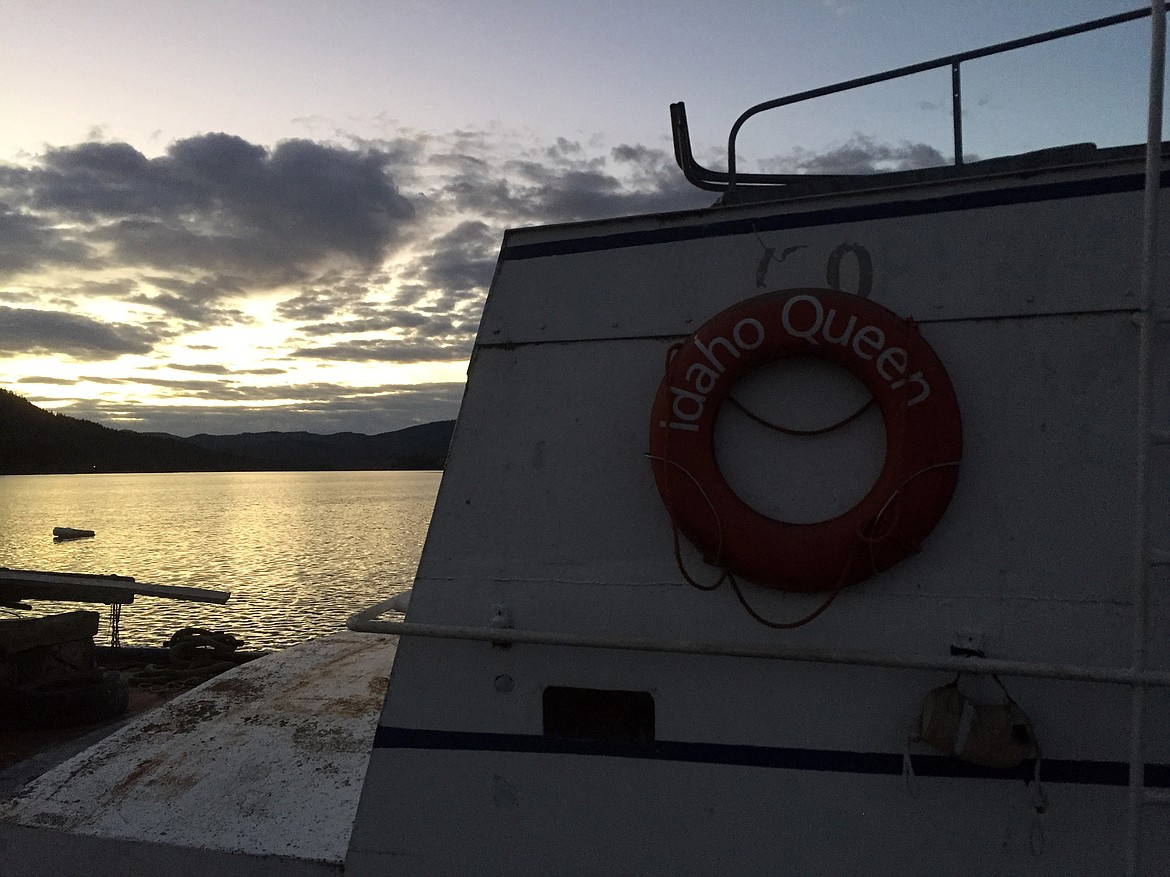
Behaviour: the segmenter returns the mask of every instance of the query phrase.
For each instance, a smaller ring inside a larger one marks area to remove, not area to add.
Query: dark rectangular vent
[[[546,736],[573,739],[650,743],[655,740],[655,718],[654,699],[648,692],[552,686],[543,691],[543,731]]]

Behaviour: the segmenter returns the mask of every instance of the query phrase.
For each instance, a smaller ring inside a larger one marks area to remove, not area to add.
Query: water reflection
[[[227,630],[245,639],[245,648],[278,648],[341,629],[351,613],[411,586],[432,511],[441,472],[281,472],[273,473],[178,473],[0,477],[0,566],[69,572],[129,575],[142,582],[230,590],[233,597],[224,607],[141,597],[122,611],[121,642],[131,645],[158,645],[180,627],[195,626]],[[96,538],[55,543],[50,532],[56,525],[94,529]],[[77,608],[60,603],[37,603],[35,615]],[[109,611],[92,605],[103,612],[101,638],[108,637]]]

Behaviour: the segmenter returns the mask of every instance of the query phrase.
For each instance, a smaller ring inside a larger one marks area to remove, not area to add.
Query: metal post
[[[1157,309],[1156,245],[1158,230],[1158,201],[1160,190],[1165,49],[1165,8],[1161,0],[1151,0],[1151,49],[1144,201],[1144,215],[1139,309],[1138,416],[1140,438],[1136,485],[1134,597],[1132,644],[1133,648],[1132,672],[1139,678],[1145,672],[1147,660],[1149,571],[1153,560],[1148,531],[1148,513],[1151,445],[1154,439],[1152,424],[1152,351]],[[1126,875],[1138,877],[1141,866],[1141,807],[1144,802],[1144,735],[1145,685],[1138,683],[1131,690],[1130,749]]]
[[[954,139],[954,163],[956,167],[962,167],[963,162],[962,120],[960,64],[958,60],[951,65],[952,81],[952,108]]]

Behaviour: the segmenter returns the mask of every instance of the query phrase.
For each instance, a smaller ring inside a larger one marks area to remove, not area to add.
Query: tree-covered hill
[[[233,455],[208,450],[173,437],[141,434],[126,430],[114,430],[92,422],[52,413],[41,409],[16,394],[0,388],[0,474],[19,474],[118,472],[203,471],[261,468],[252,463]]]
[[[192,435],[187,441],[204,448],[264,461],[267,468],[305,470],[442,469],[455,421],[438,421],[371,436],[349,432],[324,435],[301,432],[268,432],[231,435]]]
[[[374,436],[345,433],[326,436],[303,433],[254,433],[231,436],[200,435],[186,439],[174,436],[111,429],[93,422],[44,411],[17,394],[0,388],[0,474],[41,474],[60,473],[348,469],[442,469],[455,421],[436,422]]]

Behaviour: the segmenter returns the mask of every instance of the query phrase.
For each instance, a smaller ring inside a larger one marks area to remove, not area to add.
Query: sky
[[[379,433],[456,416],[475,332],[505,228],[702,207],[714,196],[689,187],[673,162],[668,106],[685,100],[695,154],[706,167],[725,168],[727,131],[741,111],[764,100],[1140,7],[1136,0],[401,0],[0,0],[0,385],[48,409],[121,428],[178,434],[283,431]],[[1146,20],[963,65],[964,151],[970,160],[1089,140],[1105,147],[1144,141],[1150,22]],[[859,173],[951,162],[950,71],[942,70],[759,116],[744,127],[738,151],[741,171]]]

